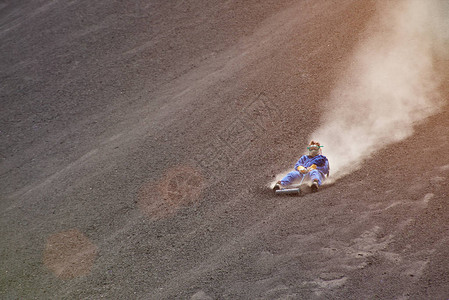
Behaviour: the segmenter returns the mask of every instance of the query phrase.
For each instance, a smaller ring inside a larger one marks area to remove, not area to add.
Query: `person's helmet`
[[[322,147],[319,142],[312,141],[308,144],[310,145],[306,148],[309,150],[309,156],[314,157],[320,154],[321,154],[321,147]]]

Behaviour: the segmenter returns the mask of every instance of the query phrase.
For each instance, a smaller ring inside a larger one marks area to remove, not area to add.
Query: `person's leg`
[[[317,170],[313,170],[308,173],[312,182],[317,181],[319,186],[323,183],[324,179],[321,173]]]
[[[295,181],[298,180],[300,180],[304,175],[297,171],[291,171],[293,172],[289,172],[285,177],[280,180],[280,184],[283,186],[287,186],[291,184]]]

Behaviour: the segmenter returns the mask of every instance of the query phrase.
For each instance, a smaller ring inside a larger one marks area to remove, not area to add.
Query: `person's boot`
[[[273,188],[273,191],[276,192],[276,191],[281,189],[283,188],[281,184],[281,181],[278,181]]]
[[[314,180],[311,185],[311,189],[313,193],[318,191],[319,185],[317,180]]]

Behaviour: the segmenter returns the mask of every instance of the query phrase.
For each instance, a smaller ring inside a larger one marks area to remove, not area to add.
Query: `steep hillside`
[[[363,81],[357,81],[359,51],[374,35],[387,50],[388,43],[382,41],[389,28],[377,26],[389,15],[389,8],[376,6],[376,1],[275,0],[219,1],[44,1],[7,1],[0,5],[0,106],[0,237],[0,297],[7,299],[98,299],[422,299],[444,299],[449,296],[448,233],[449,124],[447,59],[433,47],[428,69],[408,68],[429,73],[432,103],[430,113],[404,119],[408,134],[381,144],[364,132],[356,144],[339,137],[323,148],[331,160],[337,149],[363,151],[352,168],[340,163],[340,175],[315,194],[306,193],[301,197],[276,197],[267,187],[276,177],[291,168],[315,133],[325,137],[323,130],[341,106],[353,111],[355,128],[364,118],[365,104],[338,103],[333,100],[355,95],[340,87],[349,85],[353,91],[360,91]],[[391,69],[375,78],[388,78]]]

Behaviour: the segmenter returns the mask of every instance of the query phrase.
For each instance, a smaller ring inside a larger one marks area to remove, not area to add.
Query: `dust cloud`
[[[389,144],[397,142],[411,135],[415,124],[437,112],[443,103],[438,92],[440,81],[437,68],[438,60],[448,60],[449,21],[449,5],[447,1],[404,0],[385,3],[378,7],[378,13],[367,29],[365,38],[355,50],[348,63],[348,69],[334,88],[322,115],[321,126],[311,135],[310,140],[317,140],[324,146],[323,151],[330,161],[331,167],[331,178],[335,180],[359,168],[362,162],[374,152]]]

